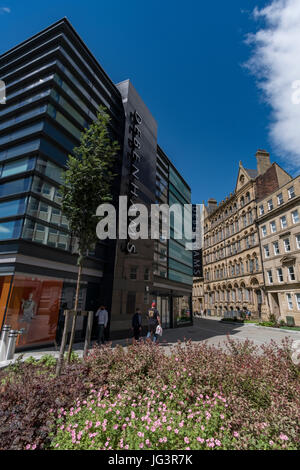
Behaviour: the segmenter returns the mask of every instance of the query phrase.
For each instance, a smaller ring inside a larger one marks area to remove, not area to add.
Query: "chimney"
[[[266,150],[263,150],[259,149],[256,154],[257,164],[258,175],[263,175],[270,167],[271,166],[270,155]]]
[[[216,199],[210,198],[208,201],[208,208],[214,210],[218,207],[218,204]]]

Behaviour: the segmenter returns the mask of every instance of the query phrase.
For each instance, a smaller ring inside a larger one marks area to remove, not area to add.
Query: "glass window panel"
[[[6,183],[0,185],[0,197],[2,197],[20,193],[29,191],[31,183],[32,178],[24,178],[26,179],[21,179]]]
[[[2,145],[20,138],[42,130],[44,125],[44,123],[43,122],[39,122],[13,132],[4,136],[0,138],[0,145]]]
[[[5,240],[14,239],[18,239],[20,236],[21,228],[22,224],[22,220],[16,220],[18,221],[4,222],[0,222],[0,239],[1,241]]]
[[[188,188],[177,174],[173,169],[174,168],[170,167],[170,183],[179,191],[182,196],[186,199],[187,203],[190,203],[191,199],[191,192],[189,188]]]
[[[2,178],[6,177],[20,173],[32,170],[34,168],[35,162],[35,158],[24,158],[26,159],[22,159],[8,163],[3,166],[2,172],[2,174],[0,170],[0,174]]]
[[[170,239],[169,244],[169,256],[172,258],[189,266],[192,266],[193,259],[192,256],[192,252],[190,251],[184,250],[186,249],[174,241]]]
[[[169,270],[169,279],[174,281],[190,285],[192,285],[193,280],[192,276],[190,276],[171,270]]]
[[[40,93],[34,96],[30,97],[27,98],[21,101],[14,104],[14,105],[6,107],[2,110],[1,108],[0,110],[0,117],[10,112],[14,111],[34,102],[39,100],[49,95],[51,90],[47,90]]]
[[[192,267],[189,267],[178,262],[174,260],[170,259],[169,260],[169,268],[171,268],[173,270],[179,271],[181,272],[192,276],[193,275],[193,271]]]
[[[6,160],[21,155],[34,151],[38,150],[38,149],[40,145],[40,140],[36,140],[28,142],[27,142],[23,144],[16,146],[4,151],[0,152],[0,161]]]
[[[47,161],[39,159],[37,163],[36,170],[57,182],[61,184],[62,182],[62,175],[63,169],[60,167],[49,161]]]
[[[53,73],[52,75],[46,77],[42,79],[40,79],[29,85],[21,88],[7,95],[7,101],[29,90],[41,85],[54,78],[54,77]]]
[[[23,214],[25,210],[25,207],[26,199],[24,198],[20,199],[18,199],[4,202],[0,204],[0,218],[4,218]]]

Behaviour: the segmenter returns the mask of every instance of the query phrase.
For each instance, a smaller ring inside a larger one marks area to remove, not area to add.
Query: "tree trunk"
[[[65,317],[65,321],[63,335],[60,350],[59,356],[56,369],[56,375],[58,378],[61,374],[62,367],[63,363],[65,347],[66,347],[67,338],[69,321],[70,315],[68,311],[67,310]]]
[[[89,347],[90,347],[91,337],[93,322],[94,316],[94,312],[89,312],[88,315],[87,327],[86,334],[84,349],[83,357],[85,358],[87,356]]]
[[[75,313],[73,317],[73,320],[71,334],[68,352],[67,359],[67,363],[69,364],[71,360],[71,357],[75,335],[76,325],[77,315],[79,300],[80,286],[81,282],[82,270],[83,259],[80,255],[79,262],[79,266],[77,282],[76,294],[75,301],[75,305],[74,307]]]

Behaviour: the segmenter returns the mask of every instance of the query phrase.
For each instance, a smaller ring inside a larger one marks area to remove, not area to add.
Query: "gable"
[[[237,181],[235,189],[235,192],[237,192],[245,186],[250,180],[251,179],[248,174],[246,170],[242,165],[240,161],[240,165],[238,174]]]

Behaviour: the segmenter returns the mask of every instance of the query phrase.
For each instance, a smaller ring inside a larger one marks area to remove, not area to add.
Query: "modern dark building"
[[[53,342],[56,336],[59,319],[66,308],[73,308],[77,275],[76,256],[76,242],[69,231],[68,222],[61,211],[61,176],[68,156],[79,143],[80,134],[95,119],[99,105],[104,105],[111,117],[111,136],[120,142],[121,150],[116,162],[116,174],[113,190],[116,206],[120,195],[126,195],[132,203],[142,202],[147,205],[174,201],[183,205],[191,203],[190,189],[157,143],[157,124],[150,112],[130,82],[126,81],[116,85],[109,78],[70,24],[67,19],[63,19],[0,56],[0,79],[6,84],[6,104],[0,104],[0,326],[6,323],[15,328],[25,327],[25,333],[19,341],[19,348],[36,346]],[[183,242],[172,240],[123,240],[99,242],[85,263],[79,307],[85,310],[96,310],[100,303],[107,305],[110,312],[110,337],[128,336],[131,316],[137,306],[145,312],[153,300],[157,301],[165,327],[177,326],[190,319],[192,284],[192,252],[186,251]],[[77,324],[77,339],[81,338],[85,327],[83,318],[79,317]]]

